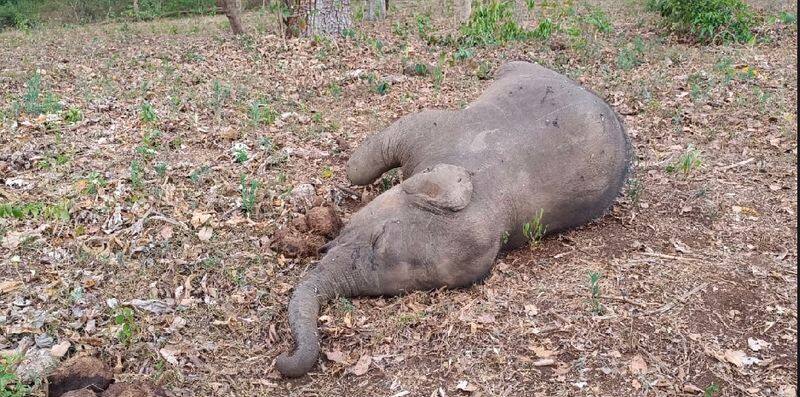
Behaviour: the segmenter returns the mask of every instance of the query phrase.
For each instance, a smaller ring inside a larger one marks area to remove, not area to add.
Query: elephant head
[[[317,325],[320,306],[333,297],[392,295],[414,290],[436,289],[443,286],[458,287],[469,285],[487,273],[499,247],[498,241],[481,241],[482,234],[469,226],[478,224],[469,209],[474,197],[471,175],[463,167],[446,164],[440,164],[416,174],[382,194],[356,213],[337,238],[325,245],[323,257],[294,290],[288,309],[289,322],[295,343],[294,351],[277,357],[276,367],[286,377],[297,377],[305,374],[315,365],[320,349]]]

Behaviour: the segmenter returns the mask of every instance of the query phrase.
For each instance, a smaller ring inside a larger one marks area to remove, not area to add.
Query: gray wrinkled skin
[[[354,153],[347,164],[347,176],[356,185],[367,185],[392,168],[401,167],[407,180],[380,195],[355,214],[337,238],[329,243],[323,259],[296,288],[289,305],[289,320],[296,346],[292,355],[282,354],[275,365],[285,377],[304,376],[316,362],[319,352],[317,321],[320,304],[333,297],[393,295],[415,290],[467,287],[487,275],[500,249],[512,249],[525,243],[522,228],[542,211],[542,221],[550,234],[583,224],[606,213],[622,188],[628,172],[630,149],[623,127],[614,111],[601,99],[560,74],[528,62],[511,62],[500,68],[496,78],[483,95],[465,109],[458,111],[428,110],[403,117],[383,131],[368,138]]]

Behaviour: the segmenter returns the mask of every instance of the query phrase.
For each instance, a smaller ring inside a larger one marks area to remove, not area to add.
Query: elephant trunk
[[[291,330],[295,343],[295,349],[290,353],[283,353],[277,358],[276,367],[283,376],[293,378],[302,376],[309,372],[316,363],[320,350],[317,322],[321,305],[337,295],[346,297],[353,295],[352,283],[347,282],[348,277],[339,270],[333,270],[334,266],[318,266],[296,287],[290,300],[288,308],[288,318]]]

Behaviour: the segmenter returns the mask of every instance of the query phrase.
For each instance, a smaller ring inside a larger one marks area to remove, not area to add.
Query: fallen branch
[[[682,257],[664,254],[652,252],[643,252],[643,255],[665,259],[677,260],[690,261],[699,261],[702,259],[687,257]]]
[[[678,299],[667,304],[658,309],[653,310],[642,313],[640,316],[656,314],[662,314],[670,310],[675,307],[679,303],[686,303],[687,299],[701,290],[708,286],[708,282],[700,284],[680,297]]]
[[[337,184],[335,187],[345,193],[355,197],[356,198],[360,198],[361,196],[359,193],[353,190],[342,185]]]
[[[756,159],[752,157],[745,160],[732,164],[723,167],[719,167],[715,169],[721,172],[744,165],[745,165],[755,160]]]

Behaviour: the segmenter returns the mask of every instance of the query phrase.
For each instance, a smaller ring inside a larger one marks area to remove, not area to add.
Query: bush
[[[754,36],[751,29],[756,24],[756,18],[747,4],[739,0],[647,0],[647,6],[648,10],[660,13],[669,29],[684,34],[688,34],[700,41],[709,43],[720,42],[749,42],[753,40]]]

